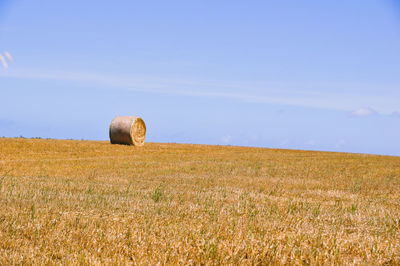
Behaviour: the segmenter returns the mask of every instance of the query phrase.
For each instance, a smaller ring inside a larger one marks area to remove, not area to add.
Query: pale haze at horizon
[[[108,140],[108,125],[115,115],[139,115],[145,120],[148,129],[146,141],[254,146],[263,147],[400,155],[400,6],[397,1],[301,1],[194,1],[160,1],[156,2],[118,1],[107,3],[92,1],[0,1],[0,53],[7,51],[13,56],[15,62],[8,62],[8,68],[0,68],[0,136]]]

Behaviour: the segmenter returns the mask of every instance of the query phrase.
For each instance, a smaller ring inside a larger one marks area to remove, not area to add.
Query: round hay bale
[[[110,125],[109,131],[110,139],[111,144],[120,144],[140,146],[144,145],[146,130],[146,126],[144,122],[140,117],[132,116],[116,116],[112,121]]]

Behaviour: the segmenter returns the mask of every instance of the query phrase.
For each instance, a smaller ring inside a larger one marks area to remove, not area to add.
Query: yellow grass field
[[[13,263],[38,264],[266,264],[383,264],[400,264],[400,157],[223,146],[147,143],[142,147],[112,145],[104,141],[85,141],[0,138],[0,265],[8,265]]]

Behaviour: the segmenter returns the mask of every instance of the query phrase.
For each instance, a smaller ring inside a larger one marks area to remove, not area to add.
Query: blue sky
[[[0,54],[9,51],[15,62],[8,61],[8,68],[0,68],[0,136],[17,136],[107,140],[108,127],[114,115],[141,115],[148,126],[147,141],[256,146],[263,147],[354,152],[400,155],[400,10],[398,1],[389,0],[337,1],[193,1],[0,1]]]

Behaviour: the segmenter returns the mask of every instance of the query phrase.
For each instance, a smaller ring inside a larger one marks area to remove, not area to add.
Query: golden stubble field
[[[0,265],[8,265],[13,263],[40,264],[266,264],[374,264],[381,263],[400,264],[400,157],[393,157],[351,154],[222,146],[146,143],[144,147],[119,146],[99,141],[20,139],[0,138]]]

